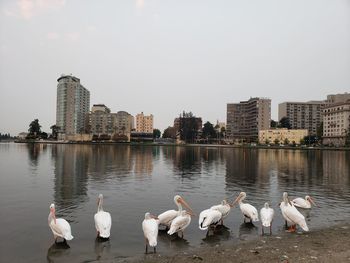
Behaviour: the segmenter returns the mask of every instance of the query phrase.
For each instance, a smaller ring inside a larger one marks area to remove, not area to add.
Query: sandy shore
[[[213,247],[203,247],[184,252],[180,252],[174,255],[164,255],[160,253],[144,255],[142,258],[132,258],[114,261],[117,262],[126,262],[130,263],[145,262],[167,263],[174,262],[247,262],[282,262],[286,263],[295,262],[350,262],[350,222],[320,230],[314,231],[307,233],[280,233],[276,235],[259,237],[255,240],[249,241],[244,241],[237,244],[228,243],[223,245],[217,245]]]

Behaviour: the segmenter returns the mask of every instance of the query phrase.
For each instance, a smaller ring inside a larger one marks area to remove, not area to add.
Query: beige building
[[[258,141],[259,131],[261,130],[265,130],[270,128],[271,115],[271,100],[266,98],[251,98],[247,101],[242,101],[239,103],[227,103],[227,111],[226,134],[229,139],[249,142]]]
[[[349,100],[350,100],[350,93],[345,93],[341,94],[337,94],[329,95],[327,97],[327,105],[338,103],[345,102]]]
[[[119,111],[116,113],[112,113],[108,107],[103,104],[94,104],[89,115],[89,119],[90,133],[97,135],[100,134],[104,134],[111,135],[115,134],[122,135],[126,135],[130,140],[130,133],[133,128],[133,116],[125,111]]]
[[[317,130],[322,120],[322,111],[327,102],[324,101],[311,101],[307,102],[284,102],[279,104],[279,108],[278,117],[280,121],[284,117],[288,117],[291,125],[291,129],[307,129],[310,135],[316,135]]]
[[[90,130],[89,132],[93,134],[111,134],[114,132],[113,125],[113,115],[108,107],[103,104],[94,104],[89,115],[89,122]]]
[[[300,144],[300,140],[304,138],[306,136],[308,136],[308,130],[306,129],[289,129],[284,128],[280,129],[275,129],[263,130],[259,131],[259,143],[264,144],[273,144],[278,139],[279,143],[284,144],[287,138],[288,142],[288,143],[292,144],[293,142],[297,144]]]
[[[347,133],[350,131],[350,99],[346,102],[342,102],[331,104],[325,107],[324,111],[323,120],[323,144],[328,145],[341,146],[345,145]]]
[[[152,114],[148,116],[144,115],[142,111],[141,113],[136,115],[136,132],[147,133],[153,133],[153,116]]]
[[[60,128],[59,133],[64,134],[73,134],[84,133],[86,129],[86,116],[89,112],[90,104],[90,92],[80,84],[80,79],[75,77],[71,75],[61,75],[61,77],[57,79],[58,83],[57,88],[56,120],[56,125]]]

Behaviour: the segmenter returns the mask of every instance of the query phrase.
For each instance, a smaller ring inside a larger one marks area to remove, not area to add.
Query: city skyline
[[[272,119],[277,120],[278,104],[287,101],[325,100],[327,95],[350,92],[350,11],[349,1],[302,1],[284,2],[268,1],[247,3],[243,1],[222,1],[213,3],[209,1],[178,3],[145,0],[112,2],[103,5],[89,1],[66,1],[62,0],[46,1],[23,0],[19,1],[0,1],[0,107],[1,133],[9,132],[14,135],[27,130],[30,122],[38,117],[43,130],[49,132],[49,127],[55,123],[57,78],[62,74],[72,74],[81,79],[81,83],[91,92],[91,105],[101,103],[109,106],[113,112],[123,110],[135,115],[140,112],[154,115],[154,127],[164,131],[183,110],[192,112],[206,122],[226,121],[226,103],[236,103],[254,97],[268,97],[272,100],[271,109]]]

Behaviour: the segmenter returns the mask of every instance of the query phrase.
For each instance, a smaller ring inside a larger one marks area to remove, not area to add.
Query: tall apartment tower
[[[90,92],[80,84],[80,79],[75,77],[71,75],[62,75],[56,80],[58,81],[57,90],[56,120],[56,125],[60,127],[60,133],[69,134],[76,134],[80,133],[85,132],[86,126],[86,116],[89,112],[90,104]]]
[[[266,98],[251,98],[247,101],[242,101],[238,103],[227,103],[227,112],[226,133],[228,138],[236,140],[242,140],[246,142],[256,142],[258,139],[259,131],[269,129],[271,120],[271,100]]]
[[[141,113],[136,115],[136,132],[151,133],[153,133],[153,116],[152,114],[148,116],[144,115],[142,111]]]
[[[279,108],[278,117],[280,121],[284,117],[288,117],[291,125],[291,129],[307,129],[310,135],[316,135],[317,130],[322,120],[322,111],[327,102],[324,101],[311,101],[307,102],[284,102],[279,104]]]

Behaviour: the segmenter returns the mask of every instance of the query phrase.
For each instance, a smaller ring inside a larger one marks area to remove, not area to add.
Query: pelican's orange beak
[[[230,204],[230,207],[234,207],[234,205],[238,202],[241,197],[239,194],[238,196],[232,204]]]
[[[314,202],[313,198],[309,197],[309,201],[315,206],[317,207],[316,203]]]
[[[159,219],[158,217],[154,215],[150,215],[150,217],[156,220],[160,220]]]
[[[183,198],[181,198],[180,197],[179,202],[183,205],[189,210],[188,213],[189,215],[194,216],[195,216],[195,214],[191,208]]]

